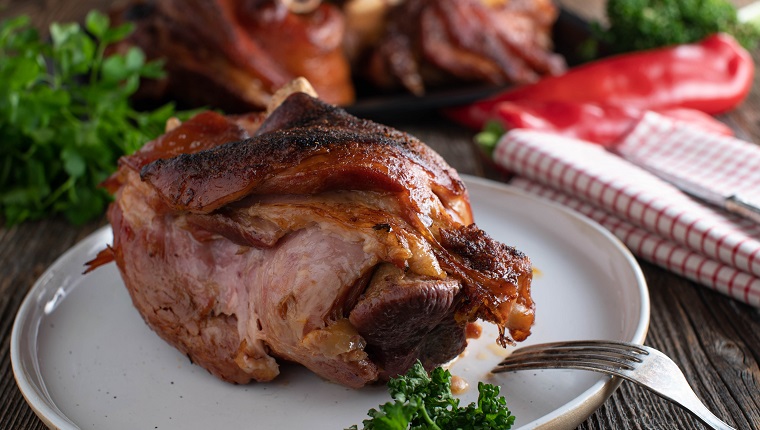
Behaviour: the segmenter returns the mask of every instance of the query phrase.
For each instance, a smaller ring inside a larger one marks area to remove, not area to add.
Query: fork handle
[[[678,404],[686,409],[690,412],[706,425],[715,430],[737,430],[723,421],[711,412],[699,399],[693,392],[682,392],[680,394],[679,399],[671,398],[672,400],[676,400],[676,404]],[[661,393],[657,393],[667,398],[670,397]]]
[[[717,430],[736,430],[735,428],[729,425],[710,412],[709,410],[705,409],[704,412],[693,410],[694,414],[705,424],[711,428]]]

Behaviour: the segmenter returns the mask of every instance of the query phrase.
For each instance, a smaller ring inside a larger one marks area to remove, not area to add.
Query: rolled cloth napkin
[[[693,130],[688,125],[648,113],[615,149],[616,154],[594,144],[545,132],[516,129],[504,134],[494,152],[494,162],[518,175],[510,184],[526,191],[558,202],[574,209],[597,221],[612,232],[635,254],[662,267],[756,307],[760,307],[760,225],[692,198],[640,166],[654,165],[670,174],[695,180],[720,192],[730,189],[735,192],[756,196],[760,190],[760,147],[732,138]]]

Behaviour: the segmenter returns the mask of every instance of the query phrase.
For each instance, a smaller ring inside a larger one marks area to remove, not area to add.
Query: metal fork
[[[548,343],[521,348],[516,350],[492,370],[493,373],[533,369],[564,368],[594,371],[621,377],[645,387],[660,396],[677,404],[691,413],[710,428],[721,430],[735,430],[708,410],[692,390],[680,369],[671,359],[661,352],[650,347],[630,343],[611,341],[592,341],[572,341]]]

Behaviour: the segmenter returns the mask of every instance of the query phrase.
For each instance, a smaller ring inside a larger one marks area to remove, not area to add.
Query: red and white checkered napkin
[[[515,186],[566,205],[599,222],[624,242],[638,256],[754,306],[760,307],[760,225],[695,200],[642,168],[594,144],[539,131],[512,130],[503,137],[494,153],[494,161],[520,176],[510,183]],[[691,131],[687,127],[649,113],[621,144],[617,150],[640,163],[666,160],[660,168],[675,175],[706,176],[707,181],[729,187],[734,182],[744,191],[756,193],[758,189],[746,189],[744,181],[756,180],[760,190],[760,178],[753,178],[760,168],[760,149],[734,139]],[[734,179],[739,171],[746,172],[745,179]],[[704,157],[720,162],[703,163]]]
[[[653,112],[648,112],[633,131],[615,148],[616,152],[635,164],[655,171],[664,172],[672,179],[686,181],[725,197],[736,194],[753,203],[760,202],[760,146],[731,137],[703,132],[686,124],[668,119]]]

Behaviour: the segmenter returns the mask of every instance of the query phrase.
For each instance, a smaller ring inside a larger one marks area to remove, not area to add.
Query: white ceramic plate
[[[363,421],[367,410],[389,400],[383,386],[353,390],[325,382],[297,365],[283,366],[281,376],[273,383],[238,386],[219,381],[158,338],[146,325],[133,307],[114,264],[82,276],[83,265],[112,240],[110,228],[101,229],[68,251],[41,276],[21,305],[12,333],[12,364],[19,388],[35,412],[51,427],[66,429],[215,429],[240,428],[263,429],[341,429]],[[496,238],[528,253],[538,271],[532,291],[537,305],[537,323],[528,343],[576,339],[611,339],[643,343],[650,318],[646,283],[634,258],[614,237],[589,220],[555,205],[489,181],[467,178],[477,224]],[[452,373],[466,379],[472,387],[462,395],[463,403],[475,400],[477,380],[500,384],[520,429],[547,428],[575,428],[614,391],[620,381],[589,372],[566,370],[531,371],[492,375],[488,371],[506,354],[494,345],[494,332],[488,328],[482,337],[469,345],[466,355],[451,366]]]

